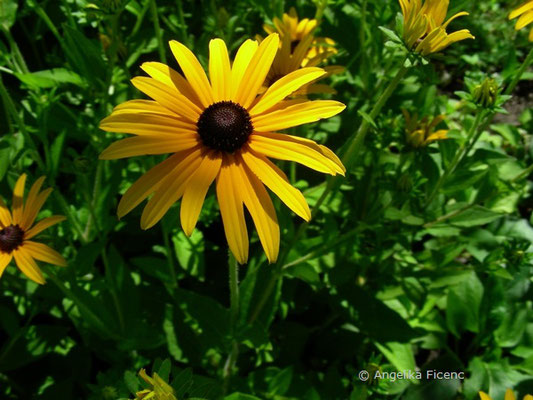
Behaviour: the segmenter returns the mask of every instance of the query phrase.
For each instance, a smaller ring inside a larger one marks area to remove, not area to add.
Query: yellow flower
[[[430,121],[427,116],[419,120],[416,112],[412,117],[407,110],[402,110],[406,121],[406,139],[409,145],[415,148],[425,147],[433,141],[447,139],[447,134],[448,130],[442,130],[434,131],[436,126],[445,119],[444,115],[439,115]]]
[[[294,7],[292,7],[288,14],[284,13],[281,19],[275,17],[273,21],[275,26],[264,25],[264,29],[268,34],[277,33],[280,35],[280,47],[265,81],[265,86],[269,86],[280,78],[302,67],[313,67],[318,66],[325,62],[328,58],[337,53],[335,46],[335,42],[331,38],[323,37],[315,37],[314,33],[318,25],[318,20],[307,18],[300,20]],[[320,93],[334,93],[333,89],[326,85],[320,84],[309,84],[299,90],[297,94]],[[333,74],[342,72],[344,68],[337,66],[324,67],[327,73],[319,79],[322,79]]]
[[[24,191],[26,179],[26,174],[22,174],[17,181],[14,188],[12,204],[12,212],[10,212],[0,197],[0,278],[13,257],[18,268],[30,279],[40,284],[44,284],[45,280],[35,261],[37,260],[59,266],[66,266],[66,260],[58,253],[46,245],[29,240],[44,230],[64,220],[64,216],[53,216],[43,219],[34,225],[36,216],[52,190],[51,187],[40,192],[45,177],[39,178],[32,186],[24,204]]]
[[[525,3],[511,12],[509,16],[510,20],[515,18],[520,17],[516,23],[515,27],[516,31],[521,29],[533,22],[533,0],[530,0]],[[529,34],[529,41],[533,41],[533,27]]]
[[[516,400],[516,398],[512,390],[511,389],[507,389],[504,400]],[[481,400],[492,400],[491,397],[484,392],[480,391],[479,394]],[[529,395],[524,396],[523,400],[533,400],[533,396],[528,394]]]
[[[421,0],[399,0],[404,19],[403,34],[403,39],[407,47],[412,50],[425,56],[442,50],[454,43],[466,39],[474,39],[469,30],[465,29],[448,34],[446,30],[451,21],[461,16],[468,15],[468,12],[459,12],[445,22],[445,19],[449,4],[449,0],[426,0],[423,5]]]
[[[140,391],[136,393],[136,400],[177,400],[173,388],[169,385],[156,373],[153,374],[153,377],[148,376],[145,370],[141,369],[139,372],[139,376],[147,383],[151,386],[151,389],[147,389]]]
[[[282,100],[304,85],[326,73],[320,68],[302,68],[273,83],[259,98],[257,95],[269,70],[278,48],[279,38],[277,34],[272,34],[259,44],[249,39],[241,45],[232,65],[224,41],[217,39],[210,41],[209,80],[195,55],[181,43],[171,40],[170,47],[185,76],[163,64],[155,62],[144,63],[141,68],[152,77],[135,77],[132,84],[154,100],[132,100],[118,106],[100,125],[103,130],[138,135],[112,144],[100,155],[100,159],[115,159],[141,155],[175,153],[163,162],[151,169],[127,190],[118,205],[118,216],[122,217],[153,193],[141,216],[141,228],[148,229],[160,220],[174,202],[182,198],[180,214],[182,228],[187,235],[191,235],[199,216],[208,188],[216,179],[216,191],[228,244],[239,263],[246,263],[248,256],[248,237],[243,206],[247,208],[256,226],[259,238],[269,261],[274,262],[278,257],[280,234],[275,209],[264,185],[274,192],[290,209],[307,221],[311,217],[309,208],[301,192],[291,186],[285,174],[266,157],[298,162],[315,170],[333,175],[344,174],[345,170],[339,159],[331,150],[308,139],[282,134],[277,131],[336,115],[346,107],[341,103],[329,100],[295,102]]]

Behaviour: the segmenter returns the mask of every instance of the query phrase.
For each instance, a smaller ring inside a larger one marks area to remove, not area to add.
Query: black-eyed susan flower
[[[529,0],[511,12],[509,16],[509,20],[519,17],[516,23],[515,28],[516,30],[520,30],[528,25],[533,22],[533,0]],[[529,41],[533,41],[533,27],[529,34]]]
[[[512,390],[508,388],[505,394],[504,400],[516,400],[516,398]],[[489,395],[484,392],[480,391],[479,394],[481,400],[492,400],[492,399]],[[522,398],[524,399],[522,400],[533,400],[533,396],[528,394]]]
[[[181,199],[181,225],[187,236],[191,234],[197,222],[208,188],[216,180],[216,191],[228,245],[239,263],[245,263],[248,257],[248,236],[244,213],[244,205],[248,210],[257,229],[259,238],[269,261],[274,262],[278,257],[280,234],[275,209],[264,185],[275,193],[287,206],[306,221],[310,219],[310,210],[301,192],[291,186],[286,176],[268,157],[297,162],[318,171],[333,175],[344,174],[345,170],[341,162],[331,150],[308,139],[278,133],[280,130],[330,117],[342,111],[346,107],[341,103],[329,100],[301,101],[296,103],[282,100],[301,87],[325,74],[323,69],[312,67],[299,69],[273,83],[262,95],[258,95],[278,49],[279,39],[278,34],[272,34],[259,44],[249,39],[241,45],[232,64],[224,41],[216,38],[209,43],[209,80],[195,55],[181,43],[171,40],[170,47],[185,76],[163,64],[155,62],[144,63],[141,68],[151,77],[135,77],[132,84],[154,100],[132,100],[116,107],[112,114],[101,122],[100,127],[106,131],[128,133],[137,135],[112,144],[101,154],[100,159],[113,159],[152,154],[174,154],[147,172],[126,191],[118,206],[118,216],[122,217],[153,193],[142,213],[141,228],[148,229],[160,220],[173,203]]]
[[[0,197],[0,277],[13,258],[17,266],[28,278],[40,284],[44,284],[45,280],[35,260],[41,261],[59,266],[66,266],[66,260],[57,252],[44,244],[36,242],[30,240],[44,230],[64,220],[64,216],[53,216],[45,218],[34,225],[37,214],[52,191],[51,187],[40,192],[45,177],[40,177],[32,186],[24,203],[24,191],[26,179],[26,174],[22,174],[17,181],[14,188],[12,204],[12,212],[10,212]]]
[[[268,86],[280,78],[302,67],[313,67],[322,65],[330,57],[338,53],[335,44],[331,38],[323,37],[315,37],[315,31],[319,25],[317,19],[310,19],[306,18],[299,20],[296,10],[293,6],[288,13],[284,13],[280,20],[277,16],[273,20],[274,26],[265,24],[264,29],[268,34],[277,33],[280,35],[280,46],[265,82],[265,86]],[[309,84],[299,90],[297,94],[318,93],[335,93],[329,86],[322,84]],[[319,79],[322,79],[332,74],[343,72],[344,68],[337,66],[327,66],[323,68],[327,73]]]
[[[466,39],[472,39],[475,37],[466,29],[447,34],[446,30],[449,24],[458,17],[468,15],[468,12],[459,12],[446,21],[445,20],[449,4],[449,0],[426,0],[422,5],[422,0],[399,0],[404,19],[403,28],[403,38],[404,42],[409,49],[421,54],[424,56],[441,51],[453,43]]]
[[[135,400],[177,400],[177,397],[175,395],[174,389],[167,383],[155,372],[152,377],[148,376],[148,375],[144,369],[139,370],[139,375],[151,388],[137,392],[136,395]]]
[[[427,116],[419,119],[416,112],[412,117],[407,110],[402,110],[406,121],[406,126],[405,130],[407,143],[414,148],[419,148],[424,147],[434,141],[446,139],[448,130],[442,129],[435,131],[435,128],[445,119],[445,115],[440,115],[430,120]]]

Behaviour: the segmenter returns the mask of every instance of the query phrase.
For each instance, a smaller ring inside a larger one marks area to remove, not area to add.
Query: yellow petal
[[[524,396],[523,400],[533,400],[533,396],[528,394],[525,396]]]
[[[243,160],[253,173],[295,213],[306,221],[311,220],[311,213],[308,205],[302,193],[291,185],[283,171],[261,154],[257,154],[249,150],[241,153]]]
[[[138,113],[163,115],[174,118],[177,118],[176,114],[170,111],[166,108],[160,105],[155,101],[151,100],[139,99],[135,99],[133,100],[129,100],[114,107],[112,115],[115,115],[119,113],[125,113],[136,114]]]
[[[48,188],[38,194],[34,201],[32,202],[31,207],[27,204],[25,208],[25,218],[21,225],[24,230],[28,229],[34,222],[42,206],[53,190],[52,188]]]
[[[152,78],[144,77],[134,77],[131,81],[134,86],[157,102],[177,115],[182,117],[194,123],[198,120],[198,118],[201,113],[201,109],[184,96],[177,91]]]
[[[290,106],[284,109],[262,114],[252,118],[252,123],[256,131],[263,132],[268,132],[280,130],[308,123],[317,121],[324,118],[328,118],[337,114],[344,110],[346,106],[340,102],[329,100],[316,100]]]
[[[179,73],[165,64],[157,62],[146,62],[141,65],[141,69],[142,69],[153,78],[175,89],[200,108],[202,108],[202,104],[188,81]]]
[[[325,71],[320,68],[303,68],[298,70],[294,71],[275,82],[262,96],[256,104],[250,111],[250,115],[254,116],[266,111],[277,104],[281,101],[304,85],[324,75]]]
[[[6,227],[12,224],[12,217],[10,212],[1,197],[0,200],[0,224],[4,227]]]
[[[278,34],[271,34],[261,43],[250,61],[241,81],[235,97],[236,102],[245,108],[248,108],[257,95],[269,71],[277,51],[279,42],[279,38]]]
[[[12,259],[12,254],[2,253],[0,253],[0,278]]]
[[[243,200],[255,224],[261,244],[270,263],[274,263],[277,259],[279,251],[280,241],[280,232],[276,212],[271,199],[263,185],[255,175],[254,173],[250,171],[241,160],[235,170],[240,173],[240,187]]]
[[[255,133],[250,136],[249,143],[250,148],[256,153],[281,160],[294,161],[306,166],[317,171],[333,175],[339,174],[344,175],[344,169],[340,167],[337,163],[329,159],[318,145],[312,141],[292,136],[273,133]]]
[[[120,219],[129,212],[156,190],[167,175],[173,171],[176,167],[190,152],[189,151],[175,154],[152,168],[138,179],[125,193],[118,204],[117,214]]]
[[[228,154],[224,154],[224,158],[216,183],[216,191],[225,233],[228,244],[237,261],[241,264],[247,263],[248,255],[248,235],[244,215],[243,202],[238,180],[239,176],[238,171],[234,171],[238,167],[235,163],[234,157]]]
[[[43,183],[45,179],[44,175],[38,179],[32,186],[29,192],[24,209],[23,215],[21,223],[21,227],[23,230],[27,230],[33,221],[32,217],[33,213],[31,211],[35,209],[36,200]],[[37,213],[39,210],[37,208]]]
[[[169,42],[171,50],[179,64],[191,86],[195,91],[202,105],[206,107],[213,103],[213,97],[211,87],[203,68],[194,54],[185,46],[174,40]]]
[[[490,396],[484,392],[481,391],[479,392],[480,400],[492,400]]]
[[[533,11],[529,11],[521,15],[519,19],[517,21],[515,27],[516,30],[519,30],[526,26],[532,22],[533,22]]]
[[[158,222],[175,202],[180,199],[184,192],[187,183],[193,173],[198,167],[202,159],[200,149],[195,149],[182,160],[174,169],[161,183],[157,190],[144,209],[141,218],[141,228],[146,229],[150,228]]]
[[[99,159],[106,160],[116,159],[144,155],[167,154],[190,149],[196,146],[199,142],[197,134],[189,133],[184,133],[179,135],[151,136],[137,136],[124,139],[115,142],[109,146],[100,154]]]
[[[34,259],[30,255],[27,251],[25,251],[23,246],[12,252],[15,259],[17,266],[21,271],[25,275],[30,279],[35,282],[39,284],[44,284],[45,280],[40,269],[38,267]]]
[[[128,133],[137,135],[156,136],[168,134],[173,135],[191,132],[196,132],[196,122],[184,121],[172,116],[160,114],[122,112],[112,114],[101,121],[99,128],[105,131],[111,132]]]
[[[510,13],[509,18],[510,20],[513,19],[526,12],[526,11],[533,10],[533,3],[532,1],[528,1],[519,7],[514,10]]]
[[[209,60],[209,74],[211,83],[214,102],[229,100],[231,95],[231,71],[229,58],[227,48],[225,42],[220,39],[212,39],[209,44],[209,49],[210,53]]]
[[[66,220],[66,217],[62,216],[51,216],[41,220],[30,229],[25,232],[24,239],[26,240],[31,238],[35,236],[44,230],[62,221]]]
[[[511,389],[507,389],[505,395],[504,400],[516,400],[516,398],[512,390]]]
[[[67,263],[63,256],[48,246],[44,244],[36,242],[30,241],[24,241],[23,245],[23,249],[27,251],[30,255],[37,260],[41,261],[58,266],[66,266]]]
[[[15,185],[13,193],[12,208],[13,224],[21,224],[22,217],[23,213],[23,202],[24,190],[26,178],[26,174],[22,174],[18,179]]]
[[[231,99],[235,99],[238,89],[241,83],[243,77],[251,60],[258,48],[258,42],[250,39],[248,39],[240,46],[235,57],[232,68],[231,75],[231,82],[232,86],[231,93]]]
[[[443,29],[447,29],[448,25],[454,20],[462,16],[467,16],[470,14],[467,12],[459,12],[446,21],[442,26]]]
[[[187,236],[191,235],[195,227],[202,208],[205,197],[210,186],[218,174],[222,160],[221,155],[214,151],[210,151],[205,154],[200,164],[187,184],[181,204],[180,215],[181,224],[184,231]]]

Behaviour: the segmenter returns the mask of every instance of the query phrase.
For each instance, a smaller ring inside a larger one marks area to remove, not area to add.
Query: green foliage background
[[[68,258],[69,268],[46,268],[49,284],[40,287],[24,278],[14,266],[9,267],[0,281],[0,398],[5,399],[127,399],[143,387],[136,374],[141,367],[158,373],[174,385],[178,399],[195,398],[237,400],[270,399],[334,400],[379,399],[475,399],[480,389],[501,400],[507,387],[522,395],[533,392],[532,225],[531,174],[533,114],[531,70],[527,71],[501,113],[484,125],[479,140],[428,205],[427,200],[443,172],[465,141],[477,111],[456,93],[490,75],[503,86],[509,83],[532,46],[525,30],[516,33],[506,15],[520,2],[452,0],[450,13],[465,10],[471,14],[452,23],[453,30],[469,28],[477,40],[461,42],[410,69],[374,124],[365,145],[338,191],[323,204],[303,237],[294,238],[301,221],[275,200],[282,233],[282,251],[289,251],[281,268],[269,266],[254,232],[249,263],[240,270],[240,312],[237,324],[230,323],[227,250],[215,196],[208,195],[196,232],[188,239],[180,229],[178,207],[174,207],[157,226],[145,232],[139,228],[140,207],[119,221],[115,215],[118,198],[141,174],[162,158],[146,157],[100,162],[97,155],[118,136],[99,131],[98,124],[117,104],[140,96],[128,79],[143,74],[139,67],[145,61],[162,61],[177,69],[166,42],[172,38],[187,44],[206,66],[209,39],[223,37],[232,52],[246,39],[264,33],[261,26],[295,5],[301,17],[314,17],[316,5],[308,1],[131,0],[122,11],[120,1],[48,0],[0,0],[0,76],[2,82],[0,121],[0,195],[9,200],[16,177],[25,171],[33,181],[43,174],[54,191],[41,215],[64,214],[69,220],[40,237]],[[404,50],[378,27],[395,30],[399,6],[397,0],[332,0],[325,10],[320,33],[339,43],[335,63],[347,67],[345,72],[332,78],[337,94],[330,97],[348,104],[342,115],[292,132],[313,139],[341,154],[402,60]],[[405,144],[402,109],[432,116],[446,113],[450,139],[414,151]],[[464,371],[465,380],[358,380],[358,372],[419,370]],[[325,189],[324,176],[294,165],[281,165],[312,206]],[[234,368],[229,356],[238,353]],[[112,2],[118,9],[105,9]]]

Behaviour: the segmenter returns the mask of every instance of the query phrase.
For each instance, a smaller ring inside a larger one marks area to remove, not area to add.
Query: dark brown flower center
[[[1,230],[0,231],[0,252],[6,253],[10,254],[10,253],[18,248],[23,242],[24,235],[24,231],[17,225],[10,225]]]
[[[197,123],[197,131],[201,138],[204,145],[210,148],[227,152],[232,153],[241,148],[247,141],[249,136],[253,130],[251,118],[247,110],[238,104],[231,101],[223,101],[213,104],[206,108],[201,115]]]

